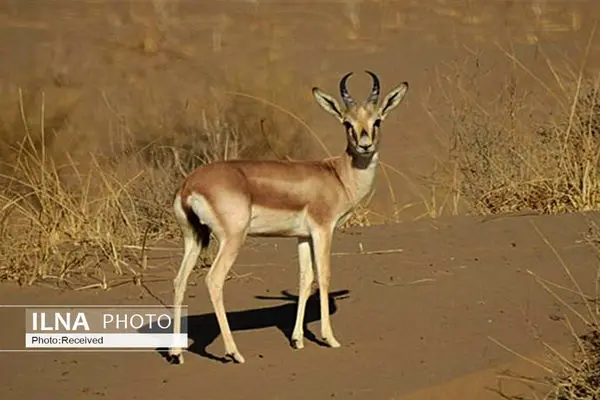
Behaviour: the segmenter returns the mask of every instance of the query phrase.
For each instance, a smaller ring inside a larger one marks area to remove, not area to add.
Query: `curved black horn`
[[[341,97],[346,107],[348,107],[355,103],[354,102],[354,101],[350,95],[347,88],[347,81],[349,77],[353,74],[353,72],[349,72],[341,79],[340,84],[340,91]]]
[[[378,100],[380,92],[380,84],[377,75],[372,72],[367,70],[368,71],[364,71],[369,74],[372,78],[373,83],[371,92],[367,100],[367,103],[376,104]]]

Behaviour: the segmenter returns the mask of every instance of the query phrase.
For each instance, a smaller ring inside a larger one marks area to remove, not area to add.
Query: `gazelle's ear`
[[[381,104],[379,111],[380,116],[381,120],[385,119],[391,110],[398,106],[405,95],[408,89],[408,82],[403,82],[398,86],[390,91],[386,96]]]
[[[320,106],[327,112],[335,117],[341,122],[343,121],[343,115],[339,106],[338,102],[331,96],[323,92],[319,88],[315,87],[312,90],[313,95]]]

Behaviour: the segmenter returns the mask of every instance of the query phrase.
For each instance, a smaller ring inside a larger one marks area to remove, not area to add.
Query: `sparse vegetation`
[[[573,340],[572,353],[564,354],[542,339],[542,344],[546,350],[546,357],[542,360],[534,360],[520,354],[515,354],[543,370],[543,378],[506,375],[510,379],[515,379],[533,390],[529,396],[507,394],[499,390],[499,394],[504,398],[514,400],[522,400],[541,396],[545,399],[558,400],[596,400],[600,398],[600,266],[596,270],[593,279],[595,283],[595,293],[586,293],[582,288],[581,283],[574,278],[570,268],[554,246],[534,223],[534,229],[557,258],[567,277],[567,283],[552,282],[534,272],[528,271],[546,292],[565,308],[566,314],[560,318]],[[591,218],[589,230],[585,236],[584,241],[595,249],[600,257],[598,222]],[[568,297],[575,295],[576,301],[569,300]],[[496,341],[502,347],[506,347]]]
[[[550,368],[551,374],[546,378],[551,387],[547,397],[556,400],[578,400],[589,399],[594,400],[600,398],[600,293],[598,285],[600,284],[600,267],[596,270],[593,278],[596,283],[594,293],[585,293],[579,284],[570,272],[569,268],[541,232],[536,228],[544,240],[558,257],[570,280],[568,287],[578,296],[582,304],[581,310],[577,310],[571,306],[566,307],[576,319],[581,328],[577,329],[569,317],[565,319],[567,327],[572,334],[575,349],[572,355],[562,356],[555,354],[554,368]],[[600,255],[598,244],[598,227],[595,221],[591,221],[589,231],[584,240],[595,248],[598,255]],[[564,304],[567,304],[557,290],[553,290],[543,278],[534,275],[542,285],[544,289]]]
[[[556,81],[546,84],[540,81],[544,89],[543,99],[519,85],[518,71],[506,78],[500,93],[491,100],[482,96],[478,90],[468,90],[485,84],[485,75],[481,69],[479,61],[475,55],[462,65],[457,66],[454,74],[448,76],[442,85],[445,89],[446,101],[450,104],[452,125],[448,140],[449,157],[441,166],[437,184],[453,201],[451,213],[496,214],[527,211],[548,214],[596,210],[600,208],[600,172],[598,168],[600,153],[600,75],[567,71],[562,74],[548,59],[548,65]],[[525,79],[532,79],[527,69]]]
[[[595,400],[600,398],[600,332],[597,326],[595,329],[588,332],[577,337],[577,349],[575,353],[573,362],[569,363],[562,363],[562,369],[556,375],[549,377],[549,382],[554,386],[549,398],[555,400],[581,400],[586,399]]]

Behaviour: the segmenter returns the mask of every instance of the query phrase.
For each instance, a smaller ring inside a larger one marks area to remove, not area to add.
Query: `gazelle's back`
[[[331,217],[331,213],[337,211],[330,205],[341,202],[339,188],[341,184],[331,161],[320,162],[252,161],[234,160],[225,162],[218,162],[201,166],[190,174],[182,186],[181,197],[183,209],[188,208],[191,194],[197,196],[218,209],[212,210],[216,214],[225,215],[234,213],[239,217],[244,206],[248,209],[250,222],[248,234],[252,236],[308,236],[308,221],[318,222]],[[324,208],[323,204],[329,204],[329,208]]]

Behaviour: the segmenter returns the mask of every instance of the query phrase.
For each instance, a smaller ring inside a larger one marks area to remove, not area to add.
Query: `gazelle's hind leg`
[[[181,308],[189,276],[197,261],[201,249],[200,240],[193,226],[188,219],[186,214],[182,208],[179,196],[177,196],[174,205],[175,216],[181,228],[184,242],[184,255],[177,275],[174,281],[174,299],[173,303],[174,307],[174,324],[173,333],[178,335],[181,331]],[[183,364],[182,348],[175,347],[170,349],[167,359],[170,363],[177,364]]]
[[[237,196],[229,194],[227,198],[209,203],[201,196],[192,196],[190,204],[195,214],[199,216],[209,224],[219,243],[219,249],[210,269],[206,276],[205,281],[219,326],[223,341],[226,355],[238,363],[246,362],[236,347],[226,315],[223,297],[224,282],[245,240],[250,223],[251,213],[250,200],[244,196]]]
[[[223,340],[226,356],[238,363],[244,363],[245,359],[238,350],[232,335],[225,311],[223,296],[224,283],[230,269],[235,261],[246,236],[245,232],[229,234],[224,238],[220,239],[220,243],[218,253],[208,274],[205,281],[209,292],[210,297],[220,329]]]

